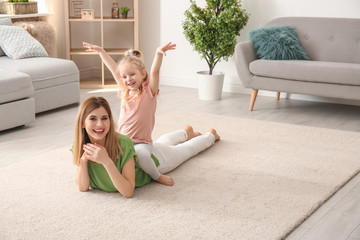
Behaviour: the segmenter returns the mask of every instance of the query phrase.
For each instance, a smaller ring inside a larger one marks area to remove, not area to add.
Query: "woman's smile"
[[[104,133],[104,129],[94,129],[93,131],[97,134],[103,134]]]

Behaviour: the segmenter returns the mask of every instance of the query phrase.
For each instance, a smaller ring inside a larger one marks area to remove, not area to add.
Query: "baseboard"
[[[181,87],[190,88],[194,88],[196,89],[198,87],[196,79],[188,78],[182,78],[172,77],[160,76],[160,84],[164,85]],[[244,94],[251,94],[251,90],[247,89],[240,85],[224,83],[223,88],[223,92],[243,93]]]
[[[282,97],[290,99],[302,100],[307,101],[322,102],[329,103],[342,104],[349,105],[360,106],[360,101],[358,100],[340,99],[335,98],[331,98],[315,96],[299,94],[287,93],[282,93],[281,96]]]
[[[333,98],[322,97],[307,95],[299,94],[285,93],[281,93],[279,98],[285,98],[289,99],[309,101],[320,102],[351,105],[360,106],[360,101],[356,100],[339,99]],[[197,88],[197,83],[196,79],[188,78],[184,78],[164,76],[160,76],[160,83],[163,85],[182,87],[191,88]],[[251,95],[251,89],[244,88],[240,83],[238,84],[228,83],[224,83],[223,92],[228,92]],[[274,91],[259,90],[258,95],[260,96],[277,97]]]

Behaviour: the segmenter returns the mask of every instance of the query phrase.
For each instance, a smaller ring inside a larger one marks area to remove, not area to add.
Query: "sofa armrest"
[[[243,42],[236,43],[234,59],[235,57],[235,63],[238,75],[241,82],[244,87],[248,86],[250,81],[253,76],[249,69],[249,64],[253,61],[257,59],[256,55],[253,49],[253,45],[251,41],[247,41]]]

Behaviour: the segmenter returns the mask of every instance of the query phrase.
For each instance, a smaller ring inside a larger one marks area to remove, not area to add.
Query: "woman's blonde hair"
[[[124,54],[124,58],[119,62],[118,67],[118,73],[120,74],[119,70],[119,66],[123,65],[121,64],[131,63],[138,67],[140,71],[146,70],[145,64],[143,60],[143,54],[138,50],[132,49],[128,49]],[[125,107],[126,104],[129,100],[129,89],[120,81],[121,85],[120,86],[120,96],[122,100],[122,107]],[[142,91],[142,87],[141,85],[137,94],[136,101],[138,102],[140,99]],[[144,82],[148,80],[148,74],[146,71],[146,74],[143,80]]]
[[[102,97],[89,97],[80,105],[75,121],[73,151],[73,162],[76,166],[80,164],[80,159],[84,152],[83,145],[90,142],[90,140],[84,126],[86,117],[94,110],[103,107],[106,111],[108,115],[110,122],[110,128],[105,138],[105,148],[110,158],[114,161],[119,158],[119,152],[123,153],[121,148],[116,135],[115,126],[110,106],[106,99]]]

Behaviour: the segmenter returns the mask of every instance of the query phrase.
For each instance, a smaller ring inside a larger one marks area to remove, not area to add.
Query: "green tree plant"
[[[234,53],[236,42],[236,36],[240,36],[240,30],[244,28],[248,21],[249,15],[241,8],[241,4],[239,0],[206,0],[206,6],[202,8],[198,6],[194,0],[190,0],[191,4],[190,8],[184,12],[186,18],[182,23],[185,37],[190,43],[195,51],[199,53],[206,60],[209,67],[209,74],[212,75],[214,67],[219,61],[223,60],[227,61]]]

